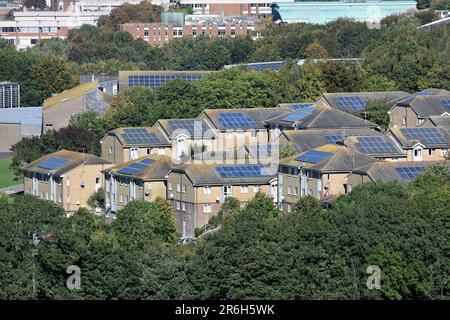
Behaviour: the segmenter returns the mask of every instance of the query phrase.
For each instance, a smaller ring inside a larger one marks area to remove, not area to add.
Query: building
[[[87,74],[83,75],[80,75],[80,83],[81,85],[86,83],[98,81],[98,89],[102,92],[111,96],[114,96],[118,94],[118,83],[119,81],[118,76],[112,75],[108,75],[102,74],[98,75],[92,74]]]
[[[421,126],[431,116],[450,115],[450,92],[446,90],[431,88],[408,96],[395,103],[395,104],[389,111],[390,122],[389,126],[392,128],[399,127],[397,128],[417,127]]]
[[[43,104],[43,110],[44,132],[50,130],[57,130],[64,127],[67,127],[72,116],[76,116],[85,112],[92,111],[102,115],[106,113],[110,106],[109,104],[110,96],[100,91],[98,87],[98,81],[83,84],[46,99]]]
[[[0,82],[0,108],[15,108],[20,107],[20,86],[18,83],[10,82]]]
[[[333,144],[330,144],[308,150],[308,151],[285,158],[280,161],[278,177],[279,207],[285,212],[289,212],[293,210],[300,197],[311,196],[321,201],[329,201],[341,195],[351,191],[351,187],[348,183],[347,179],[348,175],[356,168],[376,162],[374,158],[344,146]]]
[[[235,16],[265,17],[270,16],[272,11],[270,6],[272,2],[261,0],[181,0],[178,2],[182,5],[192,9],[194,15],[212,15]],[[286,0],[286,2],[292,2],[295,0]]]
[[[450,136],[448,130],[438,127],[417,127],[413,128],[390,128],[386,136],[394,138],[406,153],[408,161],[436,161],[445,159],[447,157],[450,143]]]
[[[273,3],[273,10],[272,14],[278,23],[300,23],[325,24],[339,18],[349,18],[361,22],[368,22],[372,28],[379,28],[381,20],[387,16],[394,14],[404,13],[411,10],[416,10],[416,1],[398,0],[399,1],[368,0],[366,1],[360,0],[354,1],[320,1],[290,2],[277,2]]]
[[[109,14],[113,9],[117,8],[122,5],[126,4],[130,4],[134,5],[138,4],[143,0],[51,0],[47,0],[49,7],[54,11],[79,12],[100,12],[105,14]],[[152,4],[156,5],[160,5],[166,8],[169,6],[170,0],[152,0]]]
[[[171,202],[176,221],[177,231],[181,232],[183,236],[194,236],[196,228],[200,228],[207,224],[209,219],[217,215],[223,202],[229,197],[234,197],[244,205],[254,197],[257,192],[262,192],[267,194],[272,197],[273,201],[277,203],[277,192],[276,169],[259,165],[230,165],[218,164],[214,165],[198,164],[188,164],[172,168],[167,179],[167,190],[168,198]]]
[[[386,91],[382,92],[353,92],[331,93],[323,93],[315,103],[320,106],[321,105],[332,107],[344,111],[361,111],[366,110],[367,104],[371,103],[380,102],[384,102],[392,106],[400,100],[409,96],[409,94],[405,92],[401,91]]]
[[[142,127],[144,128],[119,128],[111,131],[100,141],[102,149],[102,158],[103,158],[115,164],[118,164],[137,159],[149,155],[162,155],[171,156],[172,142],[157,128],[150,127],[148,128]]]
[[[121,30],[130,33],[134,39],[142,39],[151,46],[157,46],[165,44],[173,39],[180,38],[195,38],[199,36],[218,37],[227,37],[243,36],[262,29],[262,25],[253,19],[242,17],[205,16],[204,16],[188,15],[180,21],[173,21],[169,23],[127,23],[121,25]]]
[[[136,200],[153,201],[157,198],[166,199],[166,187],[167,175],[171,168],[171,161],[169,157],[158,155],[149,155],[141,158],[123,163],[111,168],[107,168],[103,173],[105,177],[105,204],[110,218],[115,218],[115,213],[126,205],[130,201]]]
[[[363,183],[370,182],[388,182],[395,181],[403,185],[407,184],[414,180],[418,175],[422,173],[428,168],[434,165],[447,165],[450,171],[450,161],[425,161],[421,162],[375,162],[355,169],[347,178],[348,184],[354,187]]]
[[[43,115],[42,107],[28,107],[26,108],[0,108],[0,152],[10,152],[10,148],[25,137],[40,136],[42,132],[42,119]]]
[[[31,194],[59,205],[67,212],[76,212],[79,208],[88,207],[87,202],[90,196],[103,186],[103,176],[101,171],[111,166],[109,162],[94,155],[64,150],[43,156],[37,160],[32,162],[24,167],[24,182],[25,194]]]
[[[187,81],[193,81],[198,80],[206,76],[212,72],[210,71],[119,71],[119,91],[125,91],[132,87],[146,87],[150,89],[155,89],[163,85],[169,81],[177,79],[181,79]]]
[[[90,12],[41,11],[15,11],[13,20],[6,20],[0,21],[0,37],[3,38],[11,44],[18,50],[33,47],[41,41],[47,39],[56,38],[63,39],[67,38],[68,33],[70,29],[79,28],[84,24],[91,25],[96,25],[99,18],[106,13]]]
[[[345,137],[343,141],[343,145],[358,151],[364,154],[375,158],[379,160],[394,161],[406,161],[408,157],[407,151],[403,149],[396,139],[391,136],[361,136],[349,136]]]

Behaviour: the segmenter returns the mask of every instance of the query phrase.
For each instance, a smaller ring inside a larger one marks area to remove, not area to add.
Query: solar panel
[[[256,123],[254,122],[253,118],[245,116],[242,112],[230,112],[228,113],[221,113],[219,117],[219,120],[222,125],[227,128],[253,127],[256,127]]]
[[[124,129],[124,134],[123,132],[122,136],[126,143],[133,144],[141,144],[160,143],[159,139],[155,133],[151,133],[146,130],[148,129],[142,128],[126,128],[128,129]]]
[[[443,105],[445,107],[450,110],[450,100],[442,100],[441,102]]]
[[[292,122],[301,120],[312,114],[312,112],[316,109],[313,107],[303,107],[283,117],[281,120],[285,121],[289,121]]]
[[[272,62],[254,63],[246,64],[244,65],[248,68],[253,71],[257,71],[257,72],[269,70],[277,71],[283,66],[284,62],[285,61],[274,61]]]
[[[264,166],[260,165],[236,165],[234,166],[221,166],[215,167],[215,169],[221,177],[226,178],[232,178],[253,177],[266,176],[270,176],[270,175]]]
[[[432,94],[431,92],[423,91],[419,92],[418,92],[414,95],[421,96],[427,96]]]
[[[359,137],[356,146],[359,151],[366,154],[389,153],[399,153],[399,151],[392,142],[383,137],[378,137]]]
[[[291,108],[296,109],[301,109],[314,106],[314,103],[298,103],[290,105]]]
[[[330,157],[333,153],[329,152],[314,150],[309,150],[309,151],[301,155],[294,160],[296,160],[311,163],[318,163]]]
[[[142,75],[130,75],[128,78],[128,87],[141,86],[148,87],[152,89],[155,89],[159,87],[169,81],[177,79],[181,79],[187,81],[194,81],[203,78],[208,74],[198,74],[194,73],[184,74],[166,74],[160,73],[162,74]]]
[[[356,96],[345,96],[343,97],[338,97],[337,101],[337,105],[339,109],[346,110],[350,109],[351,110],[357,111],[361,110],[365,110],[366,105],[366,101],[360,97]]]
[[[119,170],[118,173],[126,174],[128,175],[132,175],[144,169],[154,162],[156,161],[153,159],[146,158],[138,162],[133,163]]]
[[[414,179],[425,170],[425,167],[397,167],[396,170],[403,179]]]
[[[37,167],[50,170],[53,170],[62,166],[70,162],[68,159],[57,157],[51,157],[46,160],[41,162],[38,165],[37,163]]]
[[[401,128],[401,133],[408,139],[417,139],[421,142],[427,145],[430,144],[446,144],[447,142],[445,138],[439,131],[437,128],[423,128]]]
[[[325,137],[328,143],[333,144],[337,143],[336,142],[336,141],[343,140],[346,135],[329,135],[325,136]]]
[[[174,119],[168,121],[169,124],[172,129],[177,130],[175,129],[180,129],[188,131],[191,136],[194,136],[194,131],[196,135],[204,133],[206,129],[202,122],[200,120],[194,119]]]

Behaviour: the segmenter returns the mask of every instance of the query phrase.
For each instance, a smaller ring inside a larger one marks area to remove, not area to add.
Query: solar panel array
[[[144,169],[154,162],[156,161],[153,159],[146,158],[138,162],[133,163],[119,170],[118,173],[120,173],[130,175],[136,174],[138,172]]]
[[[298,103],[290,105],[291,108],[296,109],[301,109],[314,106],[314,103]]]
[[[337,143],[335,142],[341,140],[342,140],[346,137],[348,136],[346,135],[326,135],[325,137],[328,143],[333,144]]]
[[[191,136],[197,135],[202,134],[206,131],[207,128],[204,125],[202,121],[195,119],[171,119],[173,120],[168,120],[169,126],[174,130],[181,129],[179,130],[184,130],[188,131]]]
[[[427,145],[430,144],[446,144],[447,142],[445,138],[439,131],[437,128],[424,128],[418,127],[420,128],[401,128],[401,133],[408,139],[417,139],[421,142]]]
[[[69,160],[64,158],[56,157],[52,157],[37,164],[37,167],[50,170],[53,170],[62,166],[71,161]]]
[[[400,153],[392,142],[388,140],[383,137],[359,137],[356,146],[359,151],[366,154],[389,153]]]
[[[423,91],[419,92],[417,92],[416,95],[419,96],[427,96],[432,94],[431,92]]]
[[[244,65],[248,68],[253,71],[257,71],[257,72],[269,70],[277,71],[283,66],[284,62],[285,61],[274,61],[272,62],[254,63],[246,64]]]
[[[358,96],[345,96],[343,97],[338,97],[337,101],[337,105],[339,109],[346,110],[350,109],[351,110],[357,111],[361,110],[365,110],[365,109],[367,102],[362,98]]]
[[[303,154],[296,158],[296,160],[304,162],[313,163],[318,163],[330,157],[334,153],[323,151],[313,150],[309,150],[309,151]]]
[[[157,88],[169,81],[177,79],[180,79],[188,81],[194,81],[203,78],[208,74],[197,74],[193,73],[191,74],[164,74],[142,75],[130,75],[128,78],[128,86],[131,87],[138,86],[142,86],[147,87],[153,89]]]
[[[441,102],[443,105],[445,107],[450,110],[450,100],[442,100]]]
[[[228,113],[221,113],[219,117],[219,122],[226,128],[231,128],[252,127],[256,127],[256,124],[254,120],[250,117],[244,116],[245,115],[241,112],[230,112]]]
[[[155,133],[151,133],[146,130],[148,129],[140,128],[126,128],[128,129],[124,129],[124,133],[122,134],[122,138],[124,139],[126,143],[131,144],[138,144],[159,143],[159,139]]]
[[[310,106],[308,107],[304,107],[297,110],[281,118],[281,120],[285,121],[289,121],[292,122],[301,120],[307,117],[312,114],[315,109],[315,108]]]
[[[270,176],[265,167],[261,165],[236,165],[234,166],[219,166],[215,167],[215,169],[221,177],[226,178],[234,178],[251,177]]]
[[[414,179],[425,170],[425,167],[397,167],[396,170],[403,179]]]

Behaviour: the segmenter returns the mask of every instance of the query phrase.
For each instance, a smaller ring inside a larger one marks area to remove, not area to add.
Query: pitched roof
[[[110,164],[112,163],[99,157],[91,154],[77,152],[66,150],[62,150],[49,154],[45,155],[38,159],[30,163],[23,168],[24,171],[28,171],[33,172],[44,174],[53,174],[59,176],[64,174],[81,165],[101,165]],[[51,158],[61,158],[67,160],[66,163],[54,169],[47,169],[39,167],[40,164]]]
[[[103,141],[106,137],[111,136],[115,136],[119,141],[123,147],[158,147],[165,146],[170,147],[171,143],[162,133],[158,128],[152,127],[123,127],[119,128],[109,131],[108,134],[101,140]],[[136,129],[144,129],[147,133],[156,135],[156,139],[159,141],[151,142],[139,142],[136,140],[132,141],[135,143],[132,143],[127,141],[126,136],[127,138],[126,130],[133,130]]]
[[[379,161],[356,169],[352,171],[357,174],[361,174],[369,176],[371,180],[375,182],[378,181],[382,182],[397,181],[401,184],[405,185],[412,181],[412,179],[406,179],[401,176],[399,172],[395,168],[416,167],[421,167],[426,168],[439,163],[443,163],[447,165],[450,170],[450,161],[424,161],[420,162],[416,161],[401,161],[397,162],[387,161]]]
[[[285,115],[293,111],[288,108],[277,108],[250,108],[228,109],[205,109],[199,117],[205,116],[212,124],[215,128],[219,130],[236,129],[266,129],[265,120],[273,117]],[[243,125],[233,126],[231,122],[226,127],[224,124],[224,120],[221,120],[223,115],[227,114],[239,114],[238,119],[243,119],[248,118],[247,123],[252,123],[251,127]]]
[[[409,95],[407,92],[401,91],[380,91],[378,92],[353,92],[331,93],[325,93],[320,97],[325,99],[328,103],[328,104],[334,108],[340,108],[339,98],[346,97],[352,97],[354,96],[362,98],[365,102],[385,101],[389,104],[393,105],[397,101]]]
[[[432,129],[432,128],[417,127],[415,128],[401,128],[395,127],[390,129],[387,133],[387,135],[391,134],[402,146],[404,148],[411,148],[417,144],[421,144],[427,147],[448,147],[450,143],[450,133],[442,128],[436,127],[435,128],[439,135],[441,135],[445,143],[436,143],[425,141],[419,138],[409,138],[404,135],[405,131],[410,129],[415,130],[420,130],[418,131]]]
[[[206,134],[211,137],[215,137],[215,133],[206,121],[195,118],[190,118],[188,119],[160,119],[155,123],[154,127],[160,127],[163,131],[166,136],[170,139],[176,138],[179,134],[183,134],[191,138],[198,138],[202,137]]]
[[[98,88],[98,81],[93,81],[95,82],[90,82],[79,85],[71,89],[62,92],[54,96],[45,99],[43,105],[44,109],[52,108],[55,107],[61,103],[68,100],[72,100],[84,95],[89,92]]]
[[[442,101],[450,101],[450,91],[447,95],[440,94],[434,95],[427,95],[423,96],[419,95],[412,95],[408,97],[397,102],[396,105],[404,107],[408,107],[412,109],[420,118],[426,118],[430,116],[439,116],[445,113],[450,113],[450,107],[446,106]],[[396,107],[394,106],[391,110]]]
[[[279,164],[288,166],[299,167],[301,164],[304,168],[322,172],[350,172],[356,168],[375,162],[376,159],[344,146],[330,144],[309,150],[281,160]],[[331,153],[331,155],[316,163],[312,163],[300,160],[297,158],[311,151],[312,150],[316,150],[314,151]]]
[[[354,135],[375,136],[382,136],[382,134],[376,130],[365,128],[367,129],[356,129],[353,128],[349,129],[322,129],[300,130],[287,130],[282,133],[286,138],[293,146],[296,152],[303,152],[308,150],[314,148],[330,143],[332,137],[335,139],[339,136],[350,136]]]
[[[30,123],[30,122],[38,124],[42,124],[42,107],[23,107],[19,108],[0,108],[0,123],[21,124],[25,122]]]
[[[295,121],[288,121],[284,119],[286,115],[277,116],[272,118],[268,118],[265,122],[266,124],[275,125],[281,125],[287,128],[306,129],[319,129],[346,128],[379,128],[380,126],[374,123],[337,109],[326,106],[319,106],[315,105],[313,111],[307,116]],[[293,115],[300,110],[293,111],[292,110],[288,113]]]
[[[392,137],[388,136],[352,136],[344,138],[344,145],[348,147],[370,156],[378,158],[395,157],[406,157],[406,153],[397,143]]]
[[[104,172],[111,172],[118,176],[131,177],[140,180],[147,181],[162,180],[166,180],[166,176],[169,172],[171,168],[171,161],[170,157],[165,156],[161,155],[149,155],[144,157],[123,163],[103,171]],[[145,159],[149,159],[154,161],[147,165],[146,164],[145,168],[133,174],[127,174],[120,171],[134,163],[142,162]]]
[[[226,178],[221,176],[216,169],[217,167],[222,168],[224,167],[237,166],[247,167],[255,165],[243,164],[238,165],[234,164],[183,164],[172,169],[173,172],[185,173],[195,186],[210,185],[222,185],[226,184],[241,185],[252,185],[267,184],[277,175],[278,167],[264,167],[267,171],[267,175],[255,176],[248,177],[242,176],[238,178]]]

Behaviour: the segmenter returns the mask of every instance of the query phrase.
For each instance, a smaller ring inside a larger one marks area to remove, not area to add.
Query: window
[[[161,148],[159,148],[158,151],[158,155],[165,155],[165,149]]]
[[[298,187],[294,187],[293,189],[293,193],[294,195],[298,195]]]
[[[428,149],[428,154],[429,156],[433,156],[435,153],[435,149]]]
[[[62,195],[59,195],[59,203],[62,203],[63,199]]]
[[[228,140],[232,139],[232,135],[233,136],[231,132],[226,132],[225,138]]]
[[[176,207],[178,211],[179,210],[181,209],[181,204],[178,200],[176,203]]]
[[[261,186],[259,185],[255,185],[254,188],[254,192],[256,193],[260,191],[261,190]]]
[[[149,30],[144,30],[144,37],[148,37],[149,35]]]
[[[204,189],[204,194],[206,195],[210,195],[211,193],[211,187],[209,186],[205,186]]]
[[[109,152],[108,150],[109,155],[112,155],[113,151],[113,150],[112,146],[109,146]]]
[[[45,199],[48,200],[49,200],[49,194],[47,191],[45,194]]]
[[[257,136],[257,131],[256,130],[252,130],[251,133],[251,137],[256,138]]]
[[[70,203],[71,202],[71,198],[69,194],[67,197],[67,203]]]
[[[287,212],[292,212],[292,205],[291,204],[287,204]]]
[[[192,35],[195,36],[197,35],[197,30],[192,30]]]
[[[204,204],[203,207],[203,212],[206,213],[211,213],[212,211],[211,205],[209,204]]]
[[[290,185],[288,185],[288,195],[292,194],[292,186]]]
[[[241,193],[248,193],[248,186],[246,185],[242,185],[241,188]]]
[[[123,203],[123,196],[121,193],[119,197],[119,202],[122,203]]]
[[[176,190],[177,192],[181,192],[181,185],[179,184],[177,184],[177,189]]]
[[[186,209],[186,203],[183,202],[181,203],[182,211],[184,211],[185,213]]]
[[[151,149],[149,148],[148,147],[146,151],[147,155],[151,154]]]
[[[2,27],[1,31],[5,33],[8,33],[15,32],[15,27]]]
[[[182,193],[186,193],[186,184],[183,184],[182,187]]]
[[[70,186],[70,177],[67,177],[66,180],[66,186]]]
[[[232,28],[231,33],[232,36],[236,34],[236,30],[234,28],[233,30]]]
[[[38,39],[31,39],[31,45],[36,45],[38,41]]]
[[[405,125],[406,125],[406,116],[403,116],[402,119],[402,124]]]
[[[170,181],[168,184],[168,190],[171,191],[172,191],[172,184]]]
[[[98,184],[100,183],[100,178],[96,177],[98,178],[95,178],[95,183]]]
[[[225,34],[225,29],[219,29],[218,32],[219,37],[220,36],[224,36]]]

